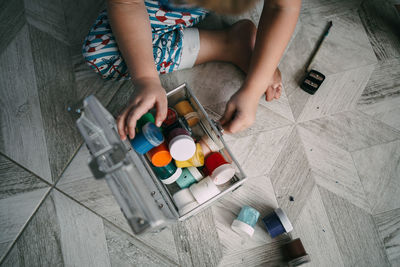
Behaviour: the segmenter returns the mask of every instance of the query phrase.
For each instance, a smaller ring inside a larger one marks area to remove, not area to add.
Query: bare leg
[[[256,33],[256,26],[249,20],[241,20],[234,24],[230,28],[223,30],[217,30],[213,31],[207,30],[199,30],[200,38],[200,50],[195,65],[213,61],[220,61],[229,62],[234,64],[246,73],[247,73],[250,63],[252,52],[254,48]],[[265,91],[272,90],[277,91],[282,89],[281,74],[278,68],[277,68],[274,74],[273,80],[270,86]]]

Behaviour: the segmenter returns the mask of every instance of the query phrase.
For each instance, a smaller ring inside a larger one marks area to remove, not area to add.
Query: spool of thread
[[[197,112],[195,112],[189,101],[185,100],[179,102],[174,106],[179,115],[183,116],[186,120],[187,121],[189,126],[192,127],[196,125],[199,121],[199,116]]]
[[[171,162],[172,158],[172,157],[169,152],[168,148],[165,142],[162,143],[162,144],[158,146],[151,149],[147,154],[148,159],[151,161],[154,166],[158,167],[162,167],[167,165]]]
[[[136,132],[140,132],[145,124],[149,122],[155,123],[155,119],[153,115],[149,112],[147,113],[146,113],[137,121],[136,126]]]
[[[205,159],[205,166],[207,170],[207,172],[211,177],[216,185],[220,185],[225,183],[229,181],[235,174],[235,170],[232,164],[228,163],[222,155],[222,154],[218,152],[215,152],[211,154]]]
[[[169,150],[172,157],[176,160],[181,161],[185,161],[191,158],[195,154],[196,150],[196,145],[190,134],[186,129],[180,128],[175,128],[170,132],[168,136],[169,144]]]
[[[177,167],[183,168],[188,167],[200,167],[204,165],[204,156],[201,145],[198,143],[196,143],[196,150],[193,156],[189,160],[183,161],[175,161]]]
[[[210,153],[213,152],[218,152],[223,147],[219,147],[213,140],[210,136],[206,135],[204,135],[199,142],[202,144],[203,152],[206,156]],[[209,152],[207,153],[204,152],[204,151]]]
[[[199,181],[203,178],[202,174],[198,171],[196,167],[188,167],[190,168],[186,168],[182,169],[182,174],[176,182],[180,188],[185,189],[183,188],[187,188],[193,184]]]
[[[236,232],[241,235],[245,234],[251,237],[254,233],[254,227],[256,224],[260,215],[260,213],[255,209],[249,206],[243,206],[237,218],[235,219],[231,225],[232,230]]]
[[[290,267],[299,266],[305,263],[307,263],[311,261],[311,257],[307,254],[301,241],[298,237],[297,239],[291,241],[283,246],[283,249],[284,253],[288,260],[288,266]]]
[[[210,177],[205,177],[205,178],[201,180],[201,181],[190,186],[189,188],[194,197],[197,201],[200,205],[201,204],[212,198],[220,193],[219,189],[214,183]]]
[[[144,154],[146,153],[153,148],[159,146],[164,140],[164,138],[159,128],[153,123],[152,122],[148,122],[142,127],[142,131],[136,134],[135,138],[131,140],[131,144],[135,151],[140,154]]]
[[[169,107],[168,106],[167,116],[162,125],[162,127],[166,128],[167,127],[175,123],[178,119],[178,115],[176,111],[173,108]]]
[[[152,168],[158,178],[165,184],[170,184],[174,182],[180,177],[182,173],[182,169],[176,167],[173,161],[172,161],[167,165],[162,167],[158,167],[152,166]]]
[[[265,224],[266,229],[271,237],[274,238],[284,233],[288,233],[293,230],[293,227],[287,216],[283,211],[282,209],[278,208],[274,210],[274,211],[263,218],[264,226]]]
[[[195,199],[192,194],[188,188],[186,188],[177,192],[173,195],[173,199],[179,211],[179,215],[183,215],[187,213],[198,206],[199,204]]]

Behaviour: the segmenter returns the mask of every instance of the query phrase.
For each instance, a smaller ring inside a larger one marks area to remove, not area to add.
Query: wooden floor
[[[0,266],[9,266],[276,266],[283,265],[280,248],[286,237],[271,239],[259,221],[252,239],[243,240],[229,229],[231,222],[243,205],[252,205],[264,215],[277,207],[284,209],[294,225],[293,237],[300,237],[312,259],[308,266],[400,266],[400,18],[394,7],[398,0],[324,0],[304,0],[300,20],[290,44],[280,64],[284,79],[285,90],[281,98],[270,103],[260,100],[255,124],[248,130],[225,138],[250,179],[244,186],[195,217],[172,226],[159,233],[134,236],[104,181],[94,180],[86,165],[88,152],[74,124],[76,116],[66,111],[68,106],[76,106],[87,95],[95,93],[114,115],[123,107],[133,88],[130,82],[104,82],[84,64],[80,51],[82,40],[105,3],[93,0],[13,0],[0,3]],[[211,63],[161,77],[164,86],[171,89],[186,80],[212,117],[220,117],[226,102],[243,81],[243,74],[230,64]],[[302,74],[301,70],[328,19],[333,21],[333,27],[313,66],[326,75],[326,80],[316,95],[310,97],[297,86]],[[241,17],[210,17],[202,27],[217,27],[246,17],[258,22],[262,3]]]

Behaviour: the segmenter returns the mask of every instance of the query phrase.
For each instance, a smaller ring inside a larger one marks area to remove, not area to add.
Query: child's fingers
[[[282,91],[282,85],[280,85],[276,88],[275,95],[275,99],[279,99],[281,95]]]
[[[130,108],[126,108],[123,113],[118,116],[117,121],[117,126],[118,132],[121,138],[121,140],[125,140],[126,138],[127,130],[126,132],[126,127],[125,123],[127,115],[129,114]]]
[[[220,120],[221,125],[223,125],[230,121],[234,114],[235,110],[235,105],[230,102],[228,102],[226,106],[225,112]]]
[[[133,106],[127,118],[126,122],[127,128],[128,126],[128,131],[130,139],[133,139],[135,135],[135,129],[137,120],[139,120],[148,110],[148,109],[145,104],[139,103],[135,106]]]
[[[224,130],[228,133],[235,133],[240,131],[245,128],[245,126],[241,120],[238,118],[236,117],[232,119],[228,124],[224,126]]]
[[[160,127],[162,123],[165,119],[167,115],[168,105],[167,106],[167,101],[164,97],[162,100],[158,100],[156,103],[156,123],[157,127]]]

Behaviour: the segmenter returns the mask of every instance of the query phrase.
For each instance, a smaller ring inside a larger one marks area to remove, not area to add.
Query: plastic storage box
[[[218,187],[221,191],[219,194],[184,214],[180,215],[171,195],[178,190],[177,186],[163,184],[156,176],[146,156],[137,154],[132,148],[129,141],[121,141],[118,133],[115,119],[101,104],[94,96],[87,97],[84,101],[83,113],[77,121],[77,125],[91,154],[89,161],[89,166],[96,179],[105,179],[134,233],[139,234],[147,232],[155,232],[178,220],[185,220],[209,206],[220,198],[242,185],[246,178],[244,173],[225,143],[218,125],[208,117],[206,112],[185,83],[167,93],[168,102],[169,106],[173,106],[178,102],[184,99],[188,100],[195,110],[199,114],[200,120],[194,131],[194,135],[207,134],[219,147],[223,147],[219,152],[230,162],[234,165],[236,172],[233,178],[227,183]]]

